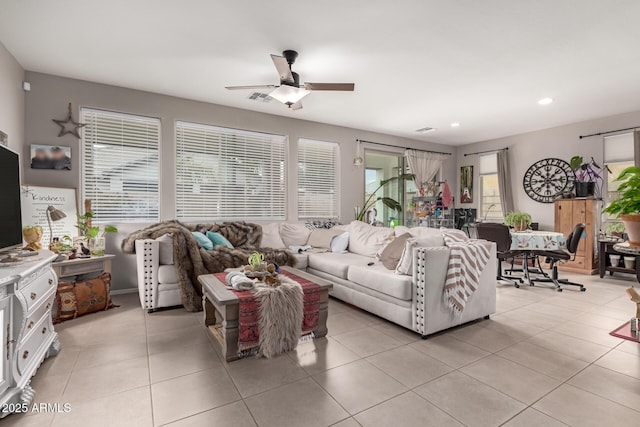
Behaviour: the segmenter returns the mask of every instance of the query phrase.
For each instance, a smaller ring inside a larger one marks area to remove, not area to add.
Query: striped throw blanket
[[[490,243],[483,240],[470,240],[465,233],[460,230],[441,228],[445,243],[450,249],[450,254],[444,292],[444,298],[445,302],[455,314],[460,315],[464,309],[467,299],[477,290],[480,275],[486,266],[490,257]]]

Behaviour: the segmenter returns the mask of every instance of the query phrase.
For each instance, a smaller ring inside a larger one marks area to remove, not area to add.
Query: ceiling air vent
[[[426,133],[437,130],[436,129],[436,128],[429,127],[426,127],[416,130],[416,132],[422,133]]]
[[[269,94],[257,92],[252,92],[248,97],[248,99],[256,101],[261,102],[267,103],[273,100],[273,98],[269,96]]]

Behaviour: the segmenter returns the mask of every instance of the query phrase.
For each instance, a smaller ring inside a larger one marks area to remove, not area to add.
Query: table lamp
[[[50,231],[50,242],[49,244],[51,247],[53,236],[51,221],[55,222],[67,217],[66,214],[62,211],[51,205],[47,207],[46,211],[49,229]]]

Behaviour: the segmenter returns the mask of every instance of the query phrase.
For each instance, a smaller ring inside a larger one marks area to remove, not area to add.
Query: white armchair
[[[164,236],[156,240],[148,239],[137,240],[135,243],[136,251],[139,296],[142,308],[150,312],[163,307],[181,306],[182,302],[179,282],[173,260],[173,242],[171,236]]]

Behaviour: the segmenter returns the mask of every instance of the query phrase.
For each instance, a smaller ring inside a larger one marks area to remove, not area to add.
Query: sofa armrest
[[[434,299],[443,300],[443,289],[448,267],[448,263],[450,251],[448,247],[444,246],[438,246],[436,247],[419,247],[414,249],[413,257],[413,296],[412,300],[413,324],[413,329],[417,332],[424,334],[426,329],[425,324],[426,312],[429,306]]]
[[[156,308],[156,304],[158,281],[159,257],[159,242],[151,239],[136,240],[135,244],[137,263],[138,289],[141,305],[143,309],[150,310]]]

